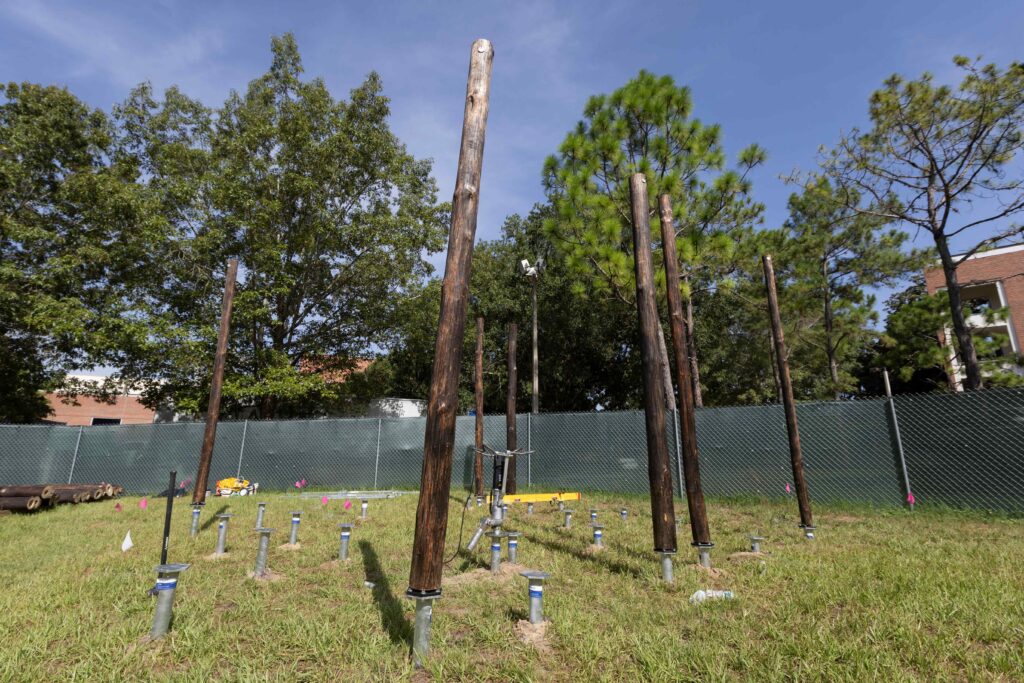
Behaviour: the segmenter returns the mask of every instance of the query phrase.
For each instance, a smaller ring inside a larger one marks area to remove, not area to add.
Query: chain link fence
[[[1024,510],[1024,390],[1006,389],[962,394],[923,394],[884,399],[800,404],[797,409],[807,478],[813,500],[899,505],[906,499],[908,482],[918,503],[1019,512]],[[223,422],[218,427],[210,481],[240,474],[268,489],[286,489],[302,478],[318,489],[417,489],[421,472],[425,418]],[[165,489],[167,471],[174,469],[183,480],[195,473],[204,425],[200,423],[81,427],[47,426],[0,426],[0,480],[1,484],[112,481],[135,494],[152,494]],[[644,493],[648,491],[646,440],[643,411],[526,414],[517,416],[518,446],[536,452],[518,459],[517,481],[538,489]],[[704,491],[711,496],[783,496],[792,479],[785,424],[781,405],[698,409],[697,424]],[[452,475],[453,488],[472,488],[474,417],[461,415],[457,420]],[[505,417],[485,416],[485,443],[500,448],[505,445]],[[677,495],[679,491],[679,444],[675,419],[666,425]],[[485,462],[485,482],[490,482],[490,462]]]

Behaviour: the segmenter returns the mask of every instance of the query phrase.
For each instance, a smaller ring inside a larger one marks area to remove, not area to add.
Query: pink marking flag
[[[789,483],[787,482],[785,486],[785,490],[787,494],[791,493],[791,488]]]
[[[139,502],[139,508],[144,510],[147,509],[148,505],[147,499],[144,496]]]
[[[911,506],[915,505],[916,501],[916,500],[912,492],[908,492],[907,497],[907,503]]]
[[[301,487],[303,487],[303,488],[307,486],[307,482],[306,479],[303,478],[301,481]]]
[[[342,507],[346,510],[350,510],[352,506],[351,501],[347,500],[346,499]]]
[[[322,495],[321,501],[322,505],[327,505],[329,500],[327,496],[325,494],[323,497]]]
[[[122,510],[122,505],[118,502],[115,506],[115,511],[117,512],[121,512]]]

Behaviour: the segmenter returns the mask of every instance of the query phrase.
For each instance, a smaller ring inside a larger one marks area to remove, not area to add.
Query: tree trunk
[[[669,362],[667,347],[662,327],[659,320],[657,327],[657,333],[660,371],[662,384],[666,407],[669,411],[674,413],[676,409],[676,403],[671,376],[671,368]]]
[[[694,332],[694,310],[692,297],[688,296],[685,301],[685,309],[684,332],[687,338],[687,345],[689,353],[690,377],[691,382],[694,406],[698,408],[703,406],[702,392],[700,382],[700,374],[698,364],[698,356]]]
[[[966,377],[963,384],[965,390],[970,391],[978,390],[983,388],[983,383],[980,366],[972,337],[964,316],[960,287],[957,277],[956,268],[949,250],[947,241],[945,236],[938,233],[933,233],[942,264],[950,303],[952,328],[957,341],[961,362],[965,370]],[[955,383],[955,377],[951,377],[951,384]]]

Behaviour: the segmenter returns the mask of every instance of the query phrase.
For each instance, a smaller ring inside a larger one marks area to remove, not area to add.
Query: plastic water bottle
[[[731,600],[734,596],[732,591],[726,590],[698,590],[690,596],[689,601],[691,604],[696,605],[708,600],[720,599],[723,600]]]

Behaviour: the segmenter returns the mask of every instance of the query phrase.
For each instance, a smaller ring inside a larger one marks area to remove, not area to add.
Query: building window
[[[93,426],[108,425],[121,425],[121,418],[111,418],[93,417],[91,423]]]

